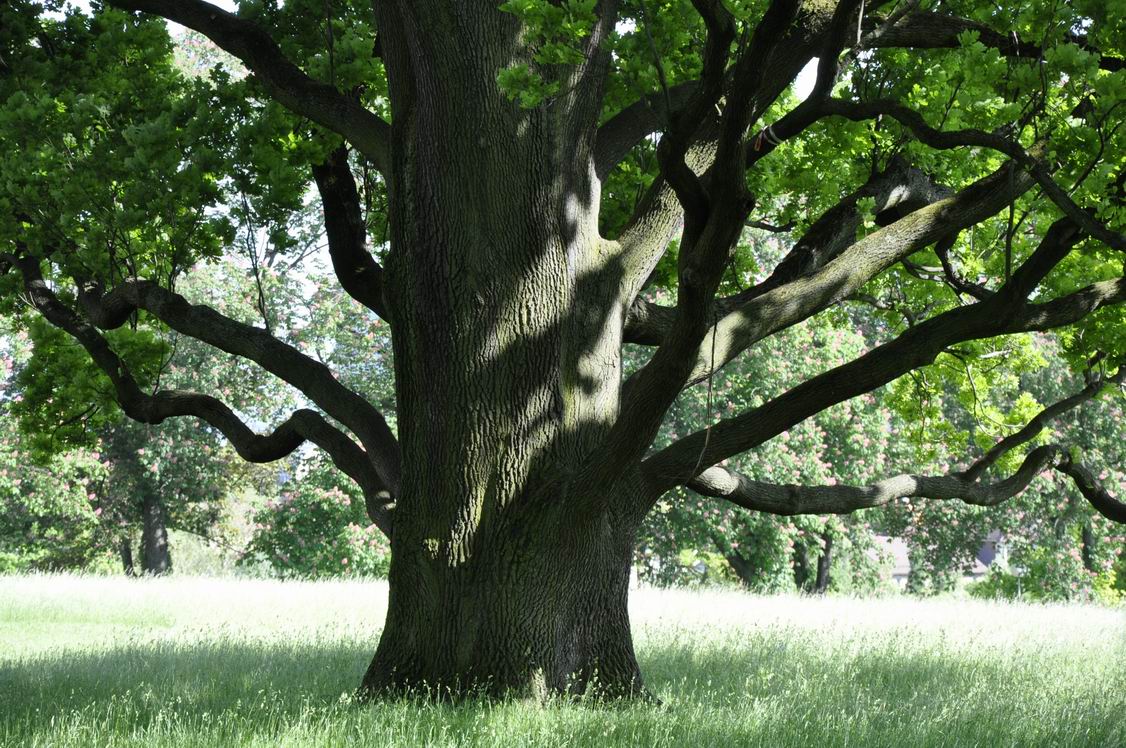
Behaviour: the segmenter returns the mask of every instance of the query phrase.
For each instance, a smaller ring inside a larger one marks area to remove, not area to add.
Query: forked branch
[[[191,304],[185,298],[150,281],[127,280],[105,294],[96,283],[80,285],[79,298],[84,314],[96,327],[111,330],[124,324],[135,310],[143,309],[175,330],[226,352],[254,361],[272,374],[298,389],[323,410],[357,435],[385,486],[394,494],[399,490],[400,458],[398,443],[382,415],[366,400],[339,382],[325,365],[311,358],[259,328],[237,322],[204,305]]]

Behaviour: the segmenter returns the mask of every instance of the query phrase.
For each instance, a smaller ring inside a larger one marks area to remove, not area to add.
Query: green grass
[[[364,706],[349,699],[373,651],[381,623],[387,588],[379,582],[289,582],[185,578],[145,580],[58,576],[0,577],[0,744],[18,746],[364,745],[599,746],[613,745],[920,746],[1126,746],[1126,622],[1121,611],[1085,606],[1035,606],[955,600],[763,598],[734,592],[638,591],[633,606],[638,649],[649,684],[663,705],[594,706],[568,702],[540,705],[524,702],[441,705],[413,699]]]

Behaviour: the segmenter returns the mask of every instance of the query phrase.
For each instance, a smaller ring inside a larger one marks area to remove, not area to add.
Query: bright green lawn
[[[385,602],[386,586],[376,582],[307,583],[189,578],[158,580],[33,576],[0,578],[0,744],[24,746],[355,745],[546,745],[993,746],[1126,746],[1126,622],[1121,611],[1081,606],[1028,606],[950,600],[762,598],[733,592],[638,591],[633,606],[639,654],[649,684],[664,704],[599,707],[584,704],[476,703],[448,706],[412,700],[361,706],[348,699],[374,648]]]

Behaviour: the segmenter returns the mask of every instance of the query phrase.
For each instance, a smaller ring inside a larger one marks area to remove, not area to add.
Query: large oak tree
[[[997,474],[1001,456],[1029,446],[1053,415],[1111,385],[1122,356],[1124,132],[1126,16],[1116,3],[952,0],[533,0],[244,2],[237,16],[201,0],[112,0],[86,14],[44,16],[38,4],[17,0],[0,11],[0,233],[9,310],[39,314],[84,347],[126,415],[148,423],[192,415],[224,434],[248,461],[275,461],[311,441],[362,487],[372,520],[392,539],[387,623],[363,685],[371,693],[423,684],[440,690],[641,692],[626,606],[635,530],[662,495],[681,486],[758,512],[845,513],[911,496],[992,506],[1016,494],[1048,467],[1070,476],[1099,512],[1122,522],[1126,512],[1064,444],[1040,444],[1009,474]],[[1043,413],[963,469],[944,475],[900,475],[864,487],[771,485],[735,473],[723,464],[836,403],[870,392],[950,354],[973,358],[975,340],[1065,328],[1072,359],[1089,363],[1088,388]],[[239,322],[176,293],[176,279],[238,237],[235,228],[256,219],[284,251],[289,219],[313,184],[340,289],[391,325],[397,426],[276,324]],[[677,396],[780,330],[858,301],[899,310],[880,344],[744,412],[733,413],[656,450],[650,447]],[[142,328],[171,329],[258,365],[303,393],[311,405],[259,434],[215,392],[166,390],[130,334]],[[171,63],[173,47],[161,17],[202,33],[246,67],[187,78]],[[785,248],[781,261],[762,267],[746,232],[775,232]],[[630,343],[649,348],[645,364],[624,376],[622,348]],[[791,84],[812,62],[816,81],[800,101]],[[650,292],[663,285],[674,301],[660,304]]]

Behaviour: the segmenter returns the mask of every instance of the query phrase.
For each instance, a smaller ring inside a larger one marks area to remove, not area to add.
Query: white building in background
[[[1001,531],[993,530],[985,537],[976,553],[972,566],[965,576],[969,579],[979,579],[987,573],[990,566],[995,562],[1003,566],[1007,565],[1008,556]],[[908,546],[903,539],[884,535],[875,535],[877,544],[892,560],[891,579],[901,589],[905,588],[911,569]]]

